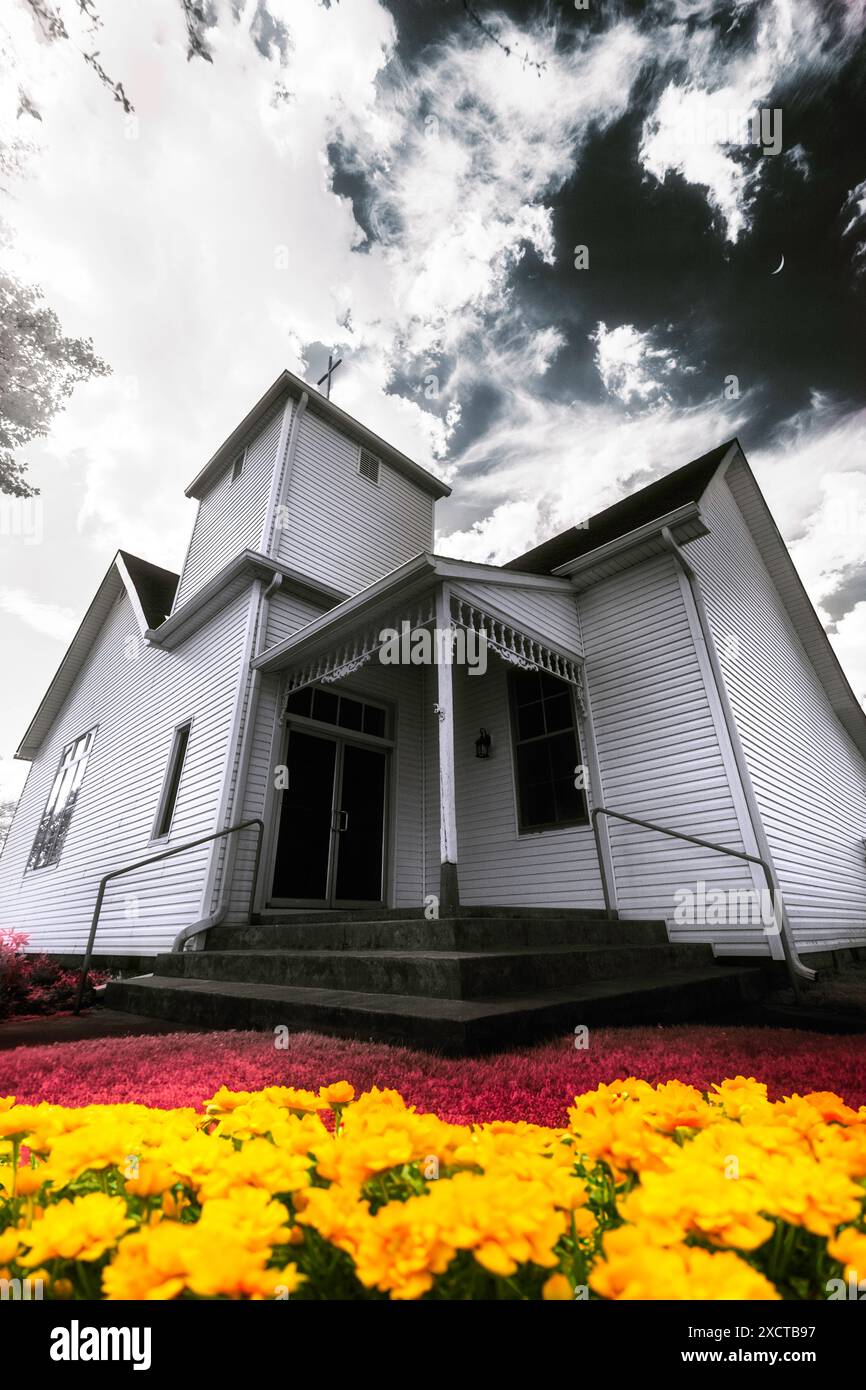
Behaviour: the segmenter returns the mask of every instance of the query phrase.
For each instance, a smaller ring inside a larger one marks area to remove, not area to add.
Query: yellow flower
[[[689,1235],[701,1235],[716,1244],[749,1250],[758,1249],[773,1233],[773,1224],[761,1215],[764,1203],[764,1193],[760,1187],[747,1179],[728,1178],[720,1171],[698,1162],[689,1154],[675,1170],[666,1174],[644,1173],[640,1184],[621,1202],[620,1211],[625,1220],[640,1226],[648,1240],[657,1245],[673,1244]]]
[[[0,1267],[5,1267],[14,1261],[20,1244],[20,1232],[12,1227],[0,1233]]]
[[[115,1260],[103,1271],[103,1291],[107,1300],[169,1301],[188,1291],[202,1297],[247,1297],[255,1299],[285,1297],[295,1291],[304,1279],[293,1263],[281,1268],[267,1268],[269,1253],[264,1231],[255,1232],[257,1244],[248,1243],[249,1227],[231,1229],[224,1224],[224,1212],[194,1226],[165,1221],[129,1236],[121,1242]]]
[[[546,1301],[571,1301],[573,1297],[572,1286],[564,1275],[558,1273],[551,1276],[544,1284],[542,1288],[542,1299]]]
[[[237,1151],[221,1141],[213,1141],[216,1160],[211,1170],[202,1177],[199,1183],[199,1194],[202,1199],[225,1196],[233,1191],[263,1189],[271,1193],[294,1192],[310,1184],[309,1171],[311,1160],[305,1155],[286,1152],[264,1139],[250,1139]]]
[[[344,1080],[320,1088],[319,1095],[329,1106],[349,1104],[354,1098],[355,1094],[354,1087]]]
[[[31,1267],[55,1258],[91,1261],[99,1258],[135,1223],[127,1216],[124,1198],[108,1196],[102,1193],[93,1193],[70,1200],[65,1199],[45,1208],[42,1214],[29,1229],[24,1229],[19,1232],[22,1244],[29,1247],[28,1253],[19,1257],[19,1263],[25,1267]]]
[[[838,1233],[828,1241],[827,1252],[832,1258],[841,1262],[845,1268],[845,1278],[859,1282],[866,1279],[866,1234],[852,1227],[848,1227]]]
[[[732,1252],[711,1253],[701,1248],[678,1244],[660,1248],[647,1239],[641,1228],[628,1225],[606,1233],[603,1242],[603,1258],[596,1262],[589,1276],[590,1289],[607,1299],[628,1301],[703,1300],[777,1300],[780,1296],[770,1281]]]
[[[174,1167],[158,1155],[141,1158],[135,1175],[127,1179],[124,1185],[127,1192],[131,1195],[141,1197],[160,1195],[180,1183],[182,1179]]]

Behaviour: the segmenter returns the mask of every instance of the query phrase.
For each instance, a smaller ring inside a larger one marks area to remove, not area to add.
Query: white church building
[[[32,766],[0,862],[0,924],[29,932],[31,949],[81,958],[93,929],[93,954],[144,971],[137,981],[110,986],[115,1003],[141,1012],[267,1026],[280,1019],[352,1032],[388,1014],[378,1036],[427,1037],[436,1018],[455,1028],[510,1014],[502,999],[541,1000],[560,1024],[594,981],[687,979],[777,961],[805,980],[818,953],[866,944],[866,719],[804,589],[738,441],[727,442],[500,568],[436,554],[433,509],[450,489],[292,374],[284,371],[186,489],[199,507],[180,576],[118,551],[17,750]],[[451,660],[447,644],[418,634],[453,633]]]

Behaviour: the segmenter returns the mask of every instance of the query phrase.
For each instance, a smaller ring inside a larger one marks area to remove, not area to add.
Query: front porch
[[[581,647],[570,593],[560,580],[537,580],[531,623],[513,611],[525,594],[509,583],[480,592],[461,571],[479,569],[427,558],[423,571],[359,605],[352,599],[258,658],[257,665],[269,693],[256,736],[263,764],[251,780],[264,788],[258,805],[247,795],[244,814],[263,814],[266,828],[257,900],[258,909],[426,908],[429,916],[465,905],[601,908],[603,895],[595,841],[588,821],[595,754],[584,702]],[[233,884],[233,900],[241,908],[247,884]]]

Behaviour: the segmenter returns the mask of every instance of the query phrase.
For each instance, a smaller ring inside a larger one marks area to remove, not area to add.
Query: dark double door
[[[374,904],[383,901],[387,770],[388,751],[357,744],[343,738],[290,728],[287,754],[288,786],[282,791],[272,893],[273,900],[319,906]]]

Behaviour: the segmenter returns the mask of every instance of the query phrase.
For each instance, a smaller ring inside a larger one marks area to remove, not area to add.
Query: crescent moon
[[[776,275],[783,269],[785,262],[785,257],[783,252],[781,259],[780,265],[775,271],[771,272],[772,275]]]

